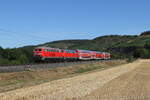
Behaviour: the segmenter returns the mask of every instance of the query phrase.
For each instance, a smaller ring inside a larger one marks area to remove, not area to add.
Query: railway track
[[[98,62],[111,61],[109,60],[100,60],[98,61],[85,61],[71,62],[66,62],[52,63],[37,64],[20,65],[14,66],[0,66],[0,70],[1,74],[3,72],[15,72],[24,71],[28,71],[34,69],[32,70],[46,69],[58,67],[67,67],[73,65],[85,64]]]

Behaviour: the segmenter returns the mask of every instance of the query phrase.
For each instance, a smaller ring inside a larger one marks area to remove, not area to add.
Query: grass
[[[137,58],[129,57],[127,60],[128,63],[131,63],[135,61],[136,59]]]
[[[92,67],[83,68],[79,68],[79,69],[74,72],[76,73],[82,73],[95,70],[97,69],[104,68],[103,66],[90,66]]]
[[[59,79],[67,77],[71,77],[75,75],[77,75],[81,73],[92,71],[99,69],[104,69],[116,66],[118,65],[128,63],[124,60],[114,61],[103,62],[99,62],[88,64],[75,65],[68,67],[61,67],[53,68],[45,70],[35,70],[19,72],[7,73],[0,73],[0,92],[3,92],[19,88],[24,87],[32,86],[35,85],[50,81]]]
[[[102,62],[94,64],[90,64],[85,67],[77,68],[75,72],[76,73],[82,73],[92,71],[99,69],[104,69],[117,66],[118,65],[127,63],[127,61],[124,62],[120,61],[122,62],[116,61],[118,62],[113,61],[109,61],[111,62],[101,63]]]

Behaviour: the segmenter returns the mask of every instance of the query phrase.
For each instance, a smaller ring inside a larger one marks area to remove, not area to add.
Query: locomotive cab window
[[[42,51],[42,49],[35,49],[35,51]]]

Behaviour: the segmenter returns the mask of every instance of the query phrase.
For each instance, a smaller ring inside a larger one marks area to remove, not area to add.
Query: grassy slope
[[[120,47],[118,46],[123,47],[135,46],[139,47],[137,46],[142,47],[144,47],[145,44],[149,44],[150,42],[150,37],[143,37],[139,36],[141,37],[137,37],[133,39],[123,43],[118,44],[115,46],[113,47]]]

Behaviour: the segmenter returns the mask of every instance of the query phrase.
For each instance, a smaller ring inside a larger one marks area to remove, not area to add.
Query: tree
[[[150,49],[150,42],[146,42],[144,46],[146,49]]]
[[[28,63],[28,59],[26,55],[25,54],[21,54],[23,55],[20,55],[19,60],[21,64],[23,64]]]
[[[7,65],[5,64],[9,65],[10,63],[11,62],[7,59],[0,58],[0,65]]]
[[[0,47],[0,58],[2,58],[3,49],[4,48]]]
[[[141,49],[136,49],[133,54],[134,57],[137,58],[149,58],[150,57],[150,53],[147,49],[143,48],[139,48]]]
[[[143,33],[142,31],[141,36],[150,35],[150,31],[146,31],[144,32]]]

